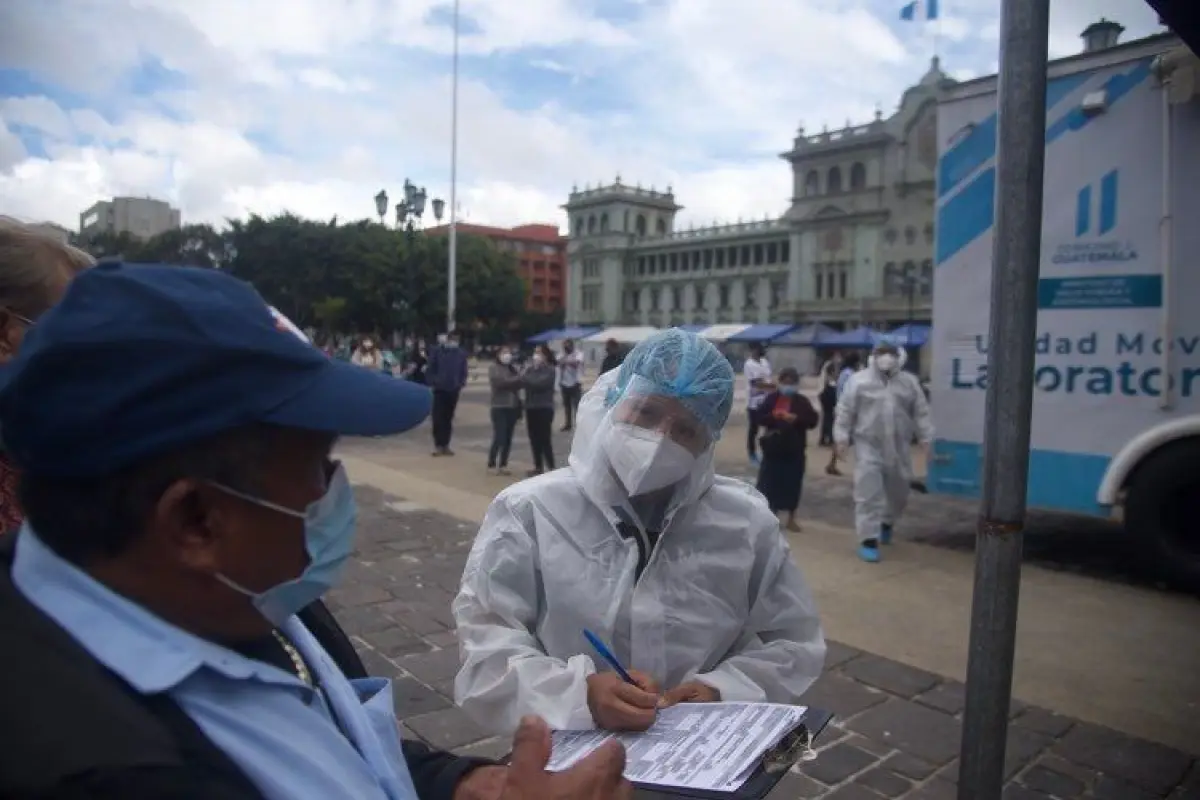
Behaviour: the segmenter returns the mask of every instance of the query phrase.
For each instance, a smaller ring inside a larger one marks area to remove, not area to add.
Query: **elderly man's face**
[[[248,599],[220,582],[218,575],[258,594],[300,576],[308,564],[304,520],[203,482],[181,481],[169,488],[159,503],[154,529],[160,542],[169,542],[183,568],[198,580],[202,596],[196,602],[205,603],[230,637],[259,635],[270,627]],[[307,507],[325,494],[332,469],[330,454],[334,440],[328,435],[281,429],[271,440],[271,449],[251,494],[259,500],[303,514]]]

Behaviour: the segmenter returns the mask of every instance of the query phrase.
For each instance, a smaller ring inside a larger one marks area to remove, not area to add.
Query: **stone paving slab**
[[[385,495],[372,487],[356,486],[359,509],[357,550],[341,586],[330,593],[329,602],[373,673],[395,679],[395,708],[404,736],[458,752],[495,757],[507,752],[508,742],[485,734],[452,704],[453,678],[459,662],[449,609],[475,531],[473,526]],[[927,672],[831,642],[825,672],[806,696],[806,703],[833,711],[838,717],[819,742],[819,758],[786,776],[770,797],[812,800],[956,800],[963,686]],[[1006,800],[1200,800],[1200,762],[1192,755],[1014,701],[1008,741]]]

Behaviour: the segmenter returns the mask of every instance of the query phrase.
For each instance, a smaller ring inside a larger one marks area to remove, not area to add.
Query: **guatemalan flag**
[[[900,13],[900,19],[906,21],[913,21],[917,19],[921,16],[928,20],[936,20],[939,16],[939,0],[912,0],[901,8]],[[923,9],[923,14],[918,13]]]

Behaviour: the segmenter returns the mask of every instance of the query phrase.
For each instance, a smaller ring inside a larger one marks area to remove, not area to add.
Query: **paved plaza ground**
[[[360,506],[357,551],[340,588],[332,591],[329,601],[373,673],[395,679],[396,712],[406,736],[420,738],[435,746],[461,752],[497,756],[508,750],[506,741],[488,737],[452,704],[452,681],[459,662],[449,607],[477,526],[361,483],[356,488]],[[771,797],[834,800],[878,800],[884,798],[947,800],[955,797],[963,696],[962,684],[898,662],[830,641],[826,671],[804,701],[835,712],[837,720],[820,742],[819,758],[786,777]],[[1098,800],[1200,799],[1200,741],[1188,751],[1127,736],[1117,730],[1074,720],[1044,709],[1014,701],[1008,747],[1008,800],[1087,798]],[[350,447],[361,453],[383,445],[370,442]]]

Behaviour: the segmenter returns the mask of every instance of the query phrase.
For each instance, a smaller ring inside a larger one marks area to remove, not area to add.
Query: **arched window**
[[[659,217],[656,221],[656,231],[658,235],[666,235],[666,221]]]
[[[596,225],[597,221],[595,216],[592,215],[588,217],[587,232],[591,234],[595,233],[596,229]]]
[[[576,218],[574,228],[576,237],[583,235],[585,222],[584,218],[582,216]]]
[[[609,218],[607,212],[603,212],[600,217],[600,232],[604,233],[608,232],[609,228]]]
[[[820,177],[817,170],[810,170],[806,176],[804,186],[804,196],[809,197],[820,195]]]
[[[833,194],[841,192],[843,187],[842,182],[842,174],[839,167],[835,166],[829,169],[827,177],[827,193]]]
[[[905,230],[905,238],[906,244],[911,245],[915,244],[916,238],[916,231],[914,227],[908,226]]]
[[[933,291],[934,279],[934,273],[932,260],[926,259],[921,263],[920,278],[920,293],[925,296],[931,295]]]
[[[933,223],[926,223],[924,230],[925,239],[927,243],[933,243],[935,231]]]
[[[885,233],[885,240],[888,245],[892,245],[896,242],[897,238],[897,231],[893,228],[889,228]]]
[[[857,162],[852,165],[850,173],[850,188],[853,190],[861,190],[866,188],[867,180],[865,167],[861,162]]]
[[[624,209],[623,215],[622,228],[622,232],[629,232],[629,211]]]
[[[638,213],[636,220],[636,234],[640,237],[644,237],[647,232],[647,224],[645,215]]]

